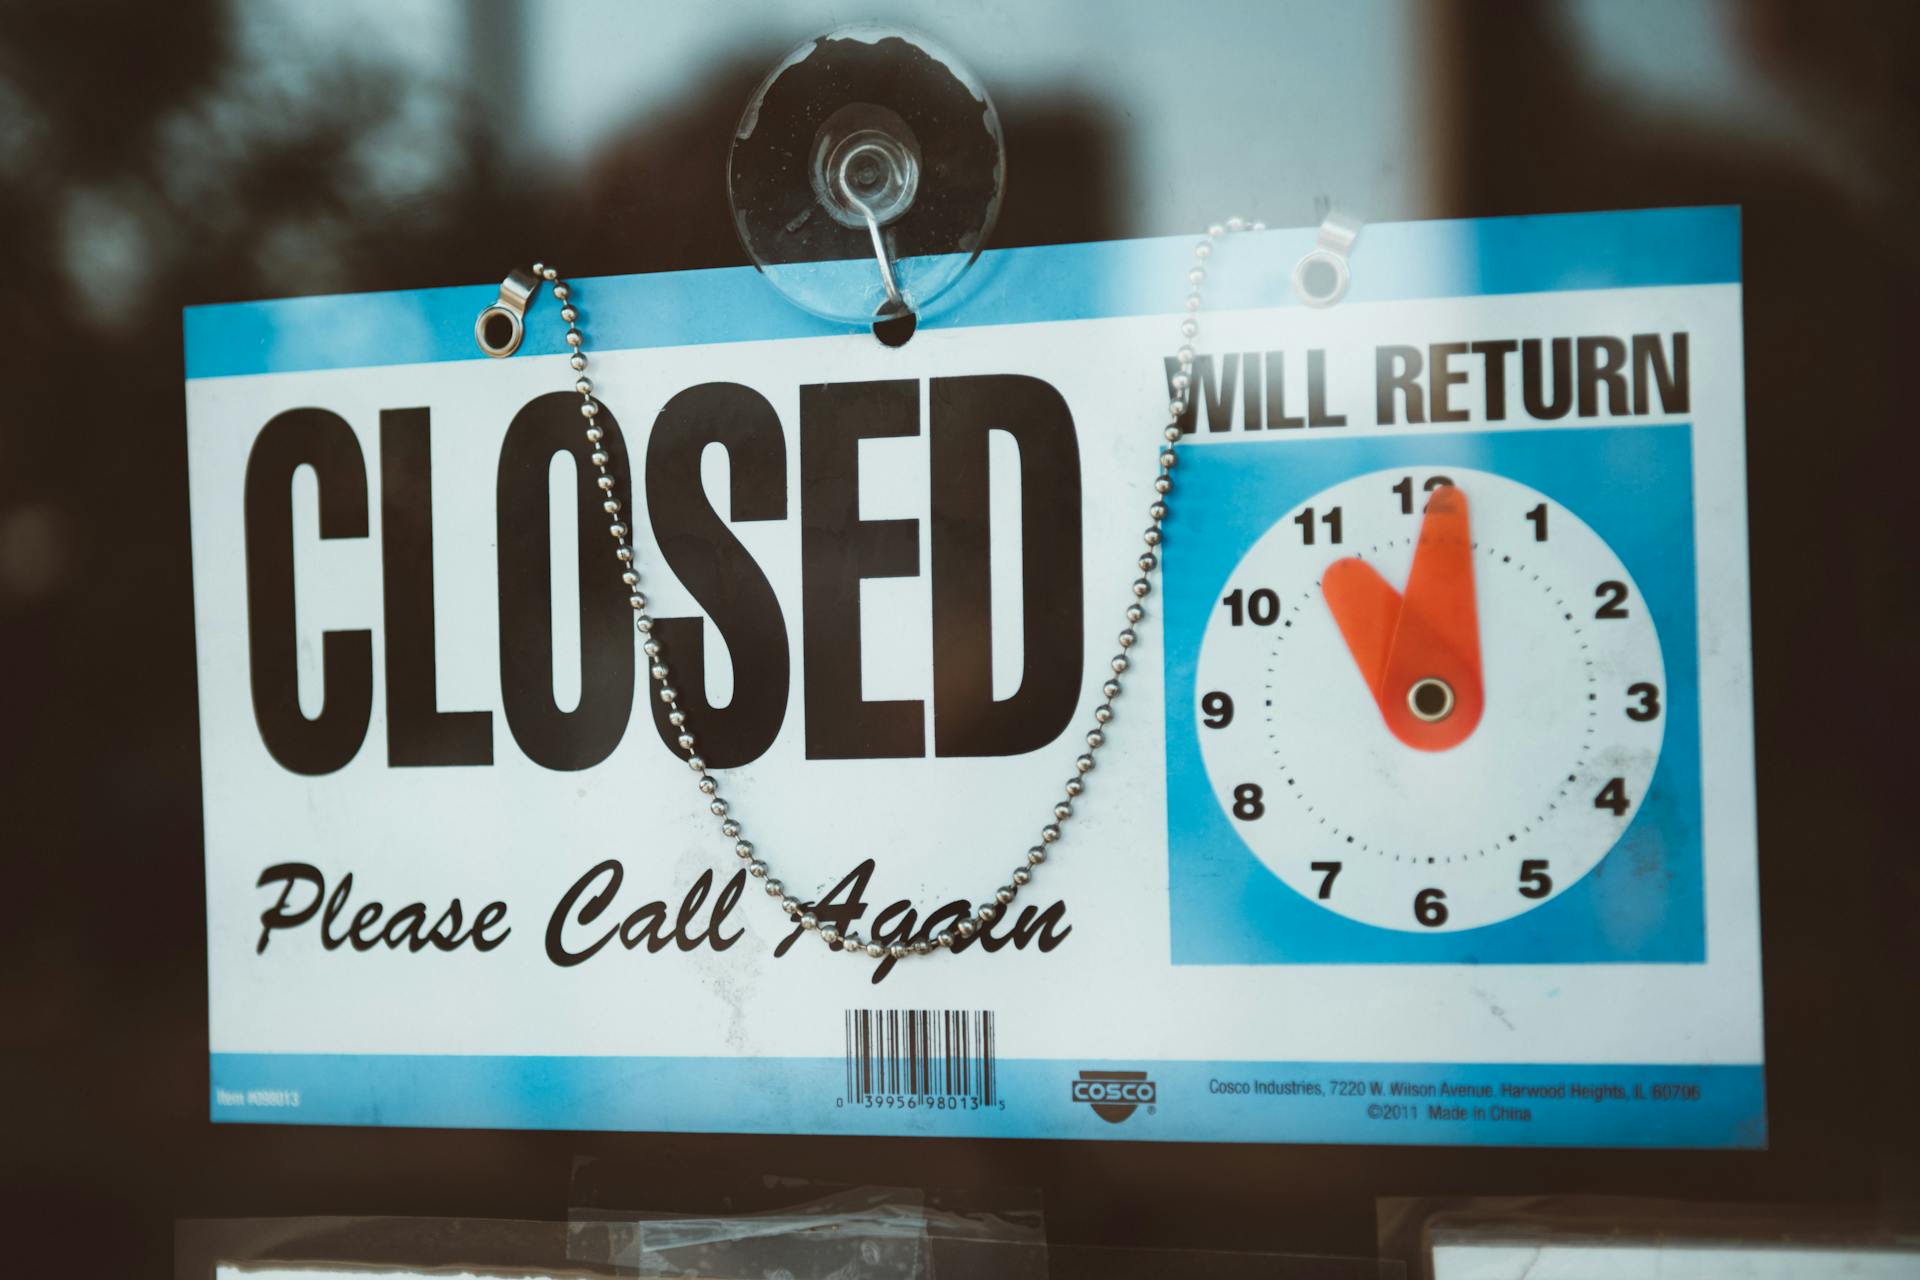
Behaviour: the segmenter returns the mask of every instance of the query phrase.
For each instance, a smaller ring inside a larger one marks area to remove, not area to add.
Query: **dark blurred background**
[[[1539,0],[1528,3],[986,3],[547,4],[508,0],[172,0],[167,4],[0,0],[0,371],[0,1100],[10,1111],[0,1145],[1,1256],[66,1258],[85,1274],[164,1274],[178,1217],[326,1213],[565,1217],[573,1157],[594,1154],[633,1168],[635,1202],[698,1210],[770,1172],[831,1182],[1039,1187],[1053,1237],[1068,1241],[1371,1254],[1378,1194],[1571,1191],[1850,1205],[1889,1223],[1919,1226],[1913,1034],[1920,871],[1912,822],[1914,503],[1915,143],[1920,137],[1920,5],[1898,2]],[[935,35],[973,67],[1000,107],[1010,160],[997,246],[1192,232],[1230,212],[1304,226],[1328,199],[1376,221],[1702,203],[1742,204],[1771,1151],[1743,1154],[1207,1147],[217,1127],[208,1123],[200,807],[179,311],[196,302],[491,281],[537,254],[577,276],[744,263],[726,212],[724,156],[739,111],[766,68],[802,38],[855,18],[897,22]]]

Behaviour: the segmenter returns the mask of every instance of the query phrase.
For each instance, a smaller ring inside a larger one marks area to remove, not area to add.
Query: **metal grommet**
[[[1416,718],[1426,723],[1435,723],[1447,718],[1454,709],[1456,701],[1453,689],[1444,681],[1436,677],[1427,677],[1415,682],[1408,690],[1407,699],[1409,709]]]
[[[476,341],[485,354],[494,358],[504,358],[512,355],[518,348],[524,336],[524,325],[521,317],[510,308],[496,303],[485,308],[476,320],[475,329]]]
[[[1309,306],[1326,307],[1337,303],[1347,292],[1350,282],[1350,273],[1344,257],[1324,249],[1316,249],[1301,257],[1293,270],[1291,282],[1296,295]]]
[[[498,359],[509,357],[517,351],[524,337],[524,316],[527,307],[540,282],[538,277],[528,271],[517,268],[502,282],[498,301],[484,308],[476,320],[474,330],[476,343],[487,356]]]

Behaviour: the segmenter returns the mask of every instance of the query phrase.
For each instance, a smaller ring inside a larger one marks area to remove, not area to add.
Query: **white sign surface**
[[[771,874],[825,924],[887,944],[923,941],[1013,882],[1096,727],[1108,737],[1061,838],[998,920],[948,953],[874,962],[799,933],[723,834],[652,696],[550,298],[536,301],[520,356],[480,359],[471,327],[491,288],[203,307],[187,313],[189,438],[207,845],[213,1118],[230,1121],[1262,1141],[1748,1146],[1764,1143],[1736,211],[1704,209],[1367,227],[1354,251],[1350,296],[1326,311],[1297,305],[1285,283],[1311,232],[1246,234],[1214,254],[1194,388],[1161,544],[1144,544],[1189,245],[1159,240],[987,254],[959,304],[895,351],[800,316],[746,270],[580,281],[574,291],[649,610],[701,751]],[[1150,588],[1118,698],[1102,694],[1143,552]]]

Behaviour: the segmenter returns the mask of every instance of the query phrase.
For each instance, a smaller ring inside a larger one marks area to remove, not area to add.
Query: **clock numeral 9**
[[[1520,886],[1518,891],[1521,896],[1531,899],[1543,899],[1552,893],[1553,883],[1548,873],[1549,861],[1542,859],[1522,860],[1519,871]]]
[[[1206,693],[1202,698],[1200,705],[1203,712],[1203,722],[1208,728],[1221,729],[1231,724],[1234,717],[1234,704],[1230,695],[1219,691]]]
[[[1249,620],[1258,626],[1270,626],[1279,618],[1280,604],[1277,594],[1269,588],[1258,588],[1249,593],[1237,589],[1222,599],[1221,603],[1229,610],[1231,626],[1239,626]]]
[[[1630,802],[1625,792],[1623,778],[1616,777],[1609,780],[1595,798],[1594,808],[1611,810],[1616,816],[1622,816],[1629,810]]]
[[[1342,509],[1336,505],[1320,517],[1320,522],[1327,526],[1332,544],[1342,543]],[[1302,510],[1300,514],[1294,518],[1294,522],[1301,528],[1303,545],[1312,546],[1315,542],[1315,510],[1309,507]]]
[[[1438,888],[1429,888],[1421,891],[1415,896],[1413,907],[1415,919],[1423,926],[1434,928],[1444,925],[1450,916],[1445,903],[1445,892]]]
[[[1414,510],[1412,476],[1407,476],[1391,487],[1391,491],[1400,497],[1401,514],[1412,514]],[[1427,479],[1422,486],[1423,491],[1430,492],[1439,487],[1452,486],[1454,482],[1446,475],[1436,475]]]
[[[1244,821],[1256,820],[1265,814],[1262,789],[1256,784],[1246,783],[1234,787],[1232,812],[1235,817]]]
[[[1594,616],[1598,619],[1622,619],[1629,616],[1628,611],[1623,607],[1628,595],[1628,588],[1621,582],[1608,580],[1601,583],[1596,587],[1594,595],[1602,601]]]
[[[1343,866],[1341,862],[1333,861],[1311,862],[1310,869],[1323,876],[1317,895],[1317,900],[1326,900],[1330,898],[1334,883]]]
[[[1639,707],[1629,707],[1625,713],[1629,719],[1640,722],[1650,721],[1657,718],[1661,712],[1660,693],[1658,686],[1648,682],[1639,682],[1629,686],[1627,692],[1629,696],[1638,698],[1640,702]]]

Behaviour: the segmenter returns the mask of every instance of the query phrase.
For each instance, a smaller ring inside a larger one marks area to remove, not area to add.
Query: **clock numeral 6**
[[[1519,871],[1520,886],[1518,891],[1521,896],[1531,899],[1543,899],[1552,893],[1553,883],[1548,873],[1549,861],[1542,859],[1522,860]]]
[[[1628,588],[1621,582],[1609,580],[1601,582],[1595,589],[1594,595],[1602,601],[1595,614],[1595,619],[1622,619],[1629,616],[1628,612],[1623,606],[1628,596]]]
[[[1625,792],[1623,778],[1616,777],[1609,780],[1594,799],[1594,808],[1611,810],[1616,816],[1623,816],[1628,810],[1630,802]]]
[[[1222,599],[1221,603],[1228,609],[1232,626],[1240,626],[1248,620],[1259,626],[1270,626],[1279,618],[1280,602],[1276,593],[1269,588],[1258,588],[1247,594],[1238,588]]]
[[[1309,507],[1302,510],[1300,514],[1294,518],[1294,522],[1301,528],[1303,545],[1312,546],[1315,541],[1315,510]],[[1319,518],[1328,528],[1331,543],[1339,545],[1342,541],[1342,509],[1336,505]]]
[[[1244,821],[1256,820],[1265,814],[1262,789],[1256,784],[1245,783],[1234,787],[1232,811],[1234,816]]]
[[[1629,707],[1625,713],[1629,719],[1641,722],[1650,721],[1657,718],[1661,713],[1660,692],[1658,686],[1649,682],[1639,682],[1629,686],[1627,692],[1629,696],[1638,698],[1640,702],[1638,707]]]
[[[1318,900],[1326,900],[1330,898],[1335,880],[1343,867],[1343,863],[1334,861],[1311,862],[1310,867],[1314,872],[1322,874],[1323,878],[1317,894]]]
[[[1203,713],[1203,722],[1208,728],[1221,729],[1230,725],[1234,717],[1234,704],[1230,695],[1219,691],[1212,691],[1202,697],[1200,705]]]
[[[1391,491],[1400,497],[1401,514],[1412,514],[1414,510],[1412,476],[1406,476],[1391,487]],[[1431,493],[1436,488],[1450,486],[1454,483],[1449,476],[1435,475],[1426,480],[1422,486],[1423,491]]]
[[[1423,926],[1436,928],[1445,924],[1450,916],[1445,903],[1445,892],[1438,888],[1429,888],[1421,891],[1415,896],[1413,907],[1415,919]]]

